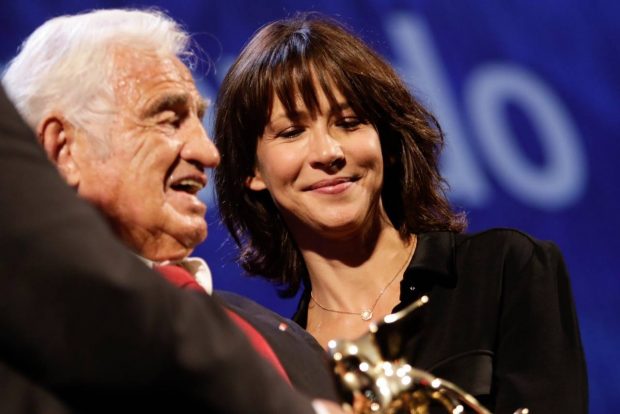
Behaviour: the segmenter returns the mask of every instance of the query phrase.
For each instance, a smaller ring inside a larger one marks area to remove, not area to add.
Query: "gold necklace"
[[[415,248],[417,240],[414,240],[410,251],[408,255],[406,260],[396,273],[390,280],[386,286],[382,289],[370,308],[363,309],[359,312],[346,311],[328,308],[319,303],[314,296],[312,291],[310,291],[310,295],[313,302],[320,308],[325,311],[330,312],[342,314],[352,315],[356,315],[360,316],[362,320],[367,321],[372,319],[374,310],[378,302],[385,292],[391,285],[401,273],[409,263],[413,255]]]

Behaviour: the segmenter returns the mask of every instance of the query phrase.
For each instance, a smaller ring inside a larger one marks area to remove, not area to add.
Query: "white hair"
[[[125,46],[135,49],[152,50],[163,56],[176,56],[183,60],[194,56],[190,48],[190,36],[173,20],[161,11],[149,10],[108,9],[92,11],[80,14],[60,16],[49,20],[39,27],[24,41],[16,57],[9,62],[2,77],[2,84],[22,116],[33,129],[52,111],[59,111],[72,124],[87,131],[94,125],[101,125],[114,108],[114,92],[110,81],[114,63],[111,48],[115,46]]]

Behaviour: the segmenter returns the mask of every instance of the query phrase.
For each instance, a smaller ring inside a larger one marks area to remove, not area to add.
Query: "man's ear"
[[[42,121],[37,130],[39,139],[50,161],[55,164],[60,173],[68,184],[72,187],[77,187],[80,181],[79,168],[74,158],[75,136],[75,129],[69,121],[59,116],[49,116]]]
[[[256,191],[261,191],[266,189],[267,187],[259,171],[255,167],[255,171],[253,176],[250,176],[246,178],[245,182],[245,186],[251,190]]]

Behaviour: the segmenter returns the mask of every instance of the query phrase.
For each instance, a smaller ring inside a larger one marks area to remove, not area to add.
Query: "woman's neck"
[[[409,238],[404,241],[397,230],[391,224],[382,226],[372,234],[360,235],[343,240],[323,240],[320,247],[311,249],[300,247],[309,273],[313,295],[316,301],[327,308],[354,311],[369,308],[388,284],[400,275],[409,260],[413,241]]]
[[[308,269],[312,286],[311,297],[308,309],[307,329],[323,347],[327,347],[328,341],[335,338],[354,339],[367,332],[370,322],[380,320],[391,311],[398,303],[400,295],[400,280],[414,252],[417,240],[414,235],[403,241],[395,228],[391,227],[382,230],[372,245],[350,241],[339,246],[333,246],[329,256],[314,251],[302,250]]]

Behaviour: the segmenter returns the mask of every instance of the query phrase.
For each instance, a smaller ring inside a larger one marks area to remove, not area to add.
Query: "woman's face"
[[[317,93],[320,109],[314,120],[300,98],[297,103],[299,117],[297,121],[289,119],[281,102],[275,97],[270,119],[258,141],[254,176],[248,178],[247,185],[253,191],[268,190],[298,243],[302,243],[304,237],[344,238],[358,235],[370,227],[380,215],[386,216],[381,203],[381,192],[383,181],[383,162],[379,137],[374,127],[361,121],[349,106],[340,92],[333,91],[339,108],[331,108],[321,89],[317,87]]]

